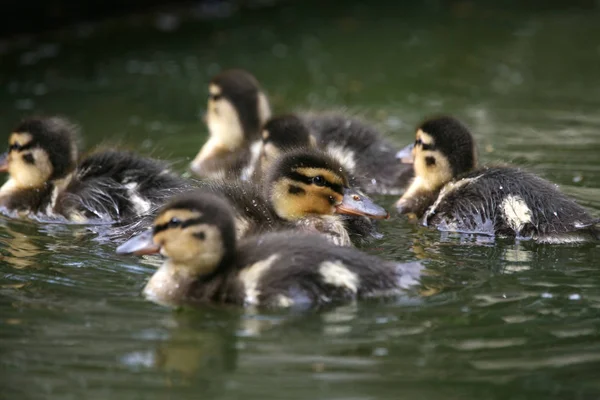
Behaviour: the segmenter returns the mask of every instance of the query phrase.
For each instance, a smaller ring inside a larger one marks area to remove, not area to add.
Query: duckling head
[[[43,186],[46,182],[63,178],[69,174],[75,167],[78,154],[77,142],[78,128],[68,120],[60,117],[32,117],[21,122],[10,135],[8,151],[0,157],[0,172],[8,172],[10,179],[10,187],[18,189],[38,188]]]
[[[207,107],[206,120],[209,132],[209,138],[190,165],[191,170],[201,176],[207,176],[210,172],[205,170],[205,163],[244,149],[252,141],[259,140],[260,128],[271,115],[270,107],[266,96],[255,77],[246,71],[238,69],[225,70],[212,78],[209,85],[209,94]]]
[[[168,258],[169,262],[181,272],[189,276],[200,276],[209,275],[217,272],[219,267],[228,263],[233,255],[236,244],[235,228],[231,210],[228,204],[221,198],[209,193],[195,191],[177,197],[164,207],[157,216],[153,224],[153,228],[131,239],[117,248],[117,254],[134,254],[138,255],[159,253]]]
[[[272,167],[267,174],[265,191],[277,214],[282,218],[288,220],[296,220],[311,215],[320,215],[343,214],[364,216],[375,219],[383,219],[388,217],[388,213],[357,189],[349,187],[348,179],[341,164],[326,154],[319,151],[308,149],[301,149],[285,153],[275,161]]]
[[[260,170],[263,175],[269,170],[275,160],[284,152],[294,149],[310,147],[316,147],[316,139],[311,134],[308,128],[298,116],[291,115],[283,115],[271,118],[264,126],[262,132],[262,145],[259,158]]]
[[[418,127],[416,134],[416,141],[411,145],[400,151],[397,156],[405,162],[412,162],[414,167],[415,179],[402,197],[396,204],[400,212],[413,212],[409,205],[411,198],[428,193],[436,193],[446,184],[458,176],[469,171],[475,167],[476,161],[474,142],[471,134],[467,127],[453,117],[443,116],[427,120]]]

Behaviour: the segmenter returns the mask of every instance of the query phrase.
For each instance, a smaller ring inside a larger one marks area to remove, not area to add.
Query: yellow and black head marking
[[[229,153],[247,151],[251,142],[260,140],[260,128],[270,116],[271,112],[267,98],[255,77],[243,70],[237,69],[223,71],[210,80],[206,119],[209,131],[210,137],[190,165],[191,169],[199,175],[204,176],[212,171],[207,171],[207,162],[226,157]],[[223,168],[231,167],[228,165],[219,165]]]
[[[348,187],[348,180],[341,164],[326,154],[313,150],[305,149],[285,153],[275,162],[267,175],[266,186],[267,196],[273,205],[276,212],[281,218],[288,220],[296,220],[312,214],[322,215],[339,214],[361,215],[376,219],[387,218],[388,214],[385,210],[371,201],[368,197],[356,190]]]
[[[77,142],[78,128],[66,119],[58,117],[33,117],[22,121],[9,136],[9,147],[7,152],[0,157],[0,171],[9,173],[12,187],[20,189],[35,188],[43,186],[46,182],[63,178],[75,168],[76,160],[78,155]]]
[[[301,119],[294,115],[283,115],[272,118],[264,125],[262,132],[262,145],[259,162],[262,173],[266,173],[276,158],[280,156],[283,152],[301,148],[316,147],[316,140],[311,134],[308,128]]]
[[[230,208],[222,199],[210,193],[192,192],[177,198],[163,208],[156,218],[152,229],[133,238],[116,249],[118,254],[151,254],[159,252],[170,260],[171,264],[178,270],[188,275],[198,276],[209,275],[217,272],[220,266],[228,264],[235,250],[236,243],[234,222]]]
[[[396,204],[400,213],[414,213],[418,215],[425,211],[424,207],[428,207],[431,199],[437,197],[437,192],[446,184],[458,176],[472,170],[476,165],[476,156],[473,138],[467,127],[454,118],[445,116],[430,119],[421,124],[417,130],[415,143],[401,150],[396,156],[404,162],[413,162],[415,177],[406,192]]]

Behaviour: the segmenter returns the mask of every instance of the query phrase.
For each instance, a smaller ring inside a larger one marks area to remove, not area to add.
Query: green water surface
[[[384,304],[360,303],[309,314],[252,311],[226,307],[209,307],[191,312],[175,312],[145,301],[139,292],[156,267],[156,260],[115,256],[115,243],[100,241],[84,227],[43,224],[0,217],[0,399],[181,399],[185,398],[248,399],[589,399],[600,397],[600,248],[597,244],[554,246],[442,234],[395,217],[380,224],[384,237],[363,250],[397,261],[421,260],[428,268],[419,293]],[[600,206],[600,8],[594,3],[527,6],[519,2],[498,2],[495,6],[463,1],[429,1],[418,4],[306,1],[238,11],[227,6],[185,9],[181,13],[133,16],[96,24],[81,24],[65,31],[0,41],[0,127],[6,139],[20,117],[34,113],[64,114],[83,125],[86,146],[116,145],[172,161],[182,173],[207,136],[201,120],[209,78],[224,67],[241,67],[252,71],[267,89],[275,111],[339,109],[371,119],[401,145],[414,140],[414,126],[426,115],[451,112],[473,127],[482,163],[508,162],[524,166],[551,180],[599,216]],[[380,197],[381,203],[392,206],[395,197]]]

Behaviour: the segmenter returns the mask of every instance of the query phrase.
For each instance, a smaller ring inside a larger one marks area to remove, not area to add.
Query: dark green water
[[[356,304],[302,316],[283,312],[258,314],[223,306],[178,314],[145,301],[138,293],[155,268],[151,260],[116,257],[113,243],[100,242],[84,228],[0,219],[0,398],[177,399],[187,398],[388,399],[588,399],[600,397],[600,249],[599,245],[551,246],[443,235],[395,218],[381,225],[386,237],[364,250],[396,260],[422,260],[428,267],[420,294],[386,305]],[[563,6],[535,10],[507,2],[497,9],[465,2],[446,4],[431,1],[413,8],[381,4],[375,9],[348,1],[337,7],[308,2],[237,13],[228,18],[203,20],[188,12],[172,32],[157,30],[154,17],[130,18],[32,38],[0,43],[0,128],[7,134],[21,116],[36,112],[66,114],[83,124],[87,146],[111,142],[175,162],[182,172],[203,142],[207,131],[200,121],[209,77],[223,67],[239,66],[253,71],[270,94],[275,111],[342,108],[373,119],[400,143],[413,141],[413,127],[427,114],[446,112],[462,117],[475,130],[482,162],[506,161],[525,166],[555,182],[595,213],[600,215],[600,9],[593,5],[585,9]],[[390,206],[395,198],[379,199]]]

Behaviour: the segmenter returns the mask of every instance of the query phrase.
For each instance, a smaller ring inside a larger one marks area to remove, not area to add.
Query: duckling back
[[[63,192],[58,195],[55,211],[66,216],[72,220],[84,222],[91,219],[108,220],[127,220],[153,213],[165,201],[174,194],[191,188],[191,184],[170,171],[166,163],[151,159],[141,157],[129,152],[111,150],[92,154],[81,161],[72,179]]]
[[[424,215],[424,224],[434,226],[444,230],[493,234],[537,239],[541,242],[573,242],[597,239],[598,231],[595,226],[600,220],[594,218],[581,206],[572,199],[559,191],[555,185],[533,174],[517,168],[501,167],[491,167],[474,171],[447,185],[442,190],[436,201]]]
[[[384,138],[378,130],[358,119],[336,114],[304,114],[302,118],[316,137],[318,145],[323,146],[348,169],[349,175],[353,176],[358,185],[370,193],[395,194],[403,191],[408,184],[413,175],[411,166],[399,163],[396,156],[398,149]]]

